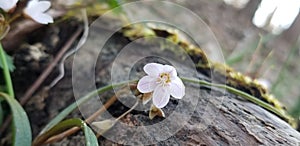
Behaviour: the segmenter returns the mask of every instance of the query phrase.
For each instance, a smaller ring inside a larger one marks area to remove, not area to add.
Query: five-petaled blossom
[[[19,0],[0,0],[0,8],[7,12],[14,8],[16,5],[18,1]]]
[[[50,15],[45,13],[45,11],[49,9],[51,5],[52,4],[48,1],[30,0],[32,1],[29,1],[26,7],[23,12],[24,12],[25,15],[31,18],[37,22],[43,24],[53,23],[53,19]]]
[[[179,77],[177,75],[176,69],[172,66],[168,65],[164,65],[156,63],[149,63],[144,66],[144,68],[143,68],[147,75],[140,79],[138,83],[137,88],[141,93],[146,93],[153,92],[153,104],[158,108],[162,108],[168,104],[171,94],[174,98],[181,99],[185,94],[185,87],[183,83]]]

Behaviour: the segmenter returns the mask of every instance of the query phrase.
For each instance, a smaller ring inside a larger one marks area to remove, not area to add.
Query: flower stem
[[[18,18],[22,16],[22,15],[23,14],[20,13],[16,14],[7,21],[8,23],[9,24],[10,24]]]
[[[221,84],[216,84],[208,82],[203,80],[193,79],[189,78],[181,77],[182,80],[188,82],[196,83],[202,85],[211,86],[219,88],[225,89],[231,93],[238,95],[260,106],[274,113],[280,117],[287,120],[289,122],[291,122],[293,119],[286,114],[285,112],[281,111],[261,100],[251,95],[240,90],[236,89],[232,87]]]
[[[124,117],[125,116],[133,110],[135,109],[139,102],[138,99],[135,104],[127,111],[120,116],[116,119],[115,120],[117,121]]]
[[[6,85],[8,94],[10,96],[13,98],[14,98],[14,92],[11,78],[9,70],[7,63],[6,56],[3,48],[1,42],[0,44],[0,59],[3,65],[3,72]]]
[[[129,113],[136,108],[139,103],[139,100],[137,100],[135,104],[128,110],[120,116],[118,118],[114,119],[112,127],[116,124],[116,122],[120,120],[120,119],[124,117]],[[110,128],[100,132],[95,136],[98,138],[102,135],[108,130],[111,128],[110,126]]]

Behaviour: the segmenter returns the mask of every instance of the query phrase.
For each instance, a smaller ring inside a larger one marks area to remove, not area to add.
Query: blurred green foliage
[[[11,72],[15,70],[15,66],[14,66],[12,57],[10,56],[6,53],[5,54],[6,58],[8,67]],[[3,64],[1,60],[0,61],[0,68],[3,69]]]

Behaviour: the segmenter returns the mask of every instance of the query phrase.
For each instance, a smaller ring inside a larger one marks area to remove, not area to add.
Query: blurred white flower
[[[169,65],[164,65],[156,63],[148,63],[150,64],[146,64],[143,68],[147,75],[140,79],[138,83],[137,88],[141,93],[146,93],[153,92],[153,104],[158,108],[162,108],[168,104],[171,94],[174,98],[181,99],[185,94],[185,87],[183,83],[179,77],[178,78],[177,73],[174,67]]]
[[[271,82],[268,80],[263,78],[259,78],[258,80],[257,78],[257,82],[258,82],[264,87],[267,89],[270,89],[271,87]]]
[[[17,0],[0,0],[0,8],[7,12],[14,8],[15,7],[17,2],[19,1]]]
[[[32,0],[30,1],[29,1],[26,7],[23,12],[24,12],[25,15],[31,18],[35,21],[39,23],[44,24],[53,23],[53,19],[50,15],[45,13],[45,11],[46,11],[50,8],[51,4],[49,1],[42,1],[36,0]]]

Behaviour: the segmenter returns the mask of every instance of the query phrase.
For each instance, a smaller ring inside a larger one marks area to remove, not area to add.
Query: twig
[[[64,67],[64,63],[67,58],[73,54],[78,51],[79,48],[83,46],[87,39],[89,33],[88,18],[87,14],[86,9],[82,9],[81,11],[82,13],[84,25],[84,30],[83,34],[78,43],[74,48],[66,53],[65,54],[62,58],[59,64],[59,68],[60,74],[53,80],[49,86],[49,88],[51,88],[55,86],[64,76],[65,72]]]
[[[257,46],[253,54],[250,62],[246,69],[245,74],[250,75],[253,64],[254,65],[257,60],[257,56],[259,55],[259,51],[261,50],[263,43],[263,36],[260,35],[260,38]]]
[[[28,34],[32,32],[37,29],[42,28],[40,27],[46,26],[33,21],[34,20],[24,19],[26,20],[22,20],[14,25],[14,23],[11,27],[11,29],[5,37],[2,42],[3,46],[4,47],[6,51],[11,51],[15,49],[23,40],[26,36]],[[51,9],[48,12],[53,18],[57,18],[62,16],[65,15],[66,11],[65,10],[61,10]]]
[[[47,144],[62,140],[64,138],[73,134],[79,130],[81,129],[78,127],[74,127],[70,129],[69,129],[58,135],[56,135],[52,137],[51,137],[43,144]],[[117,96],[115,95],[113,96],[105,103],[103,107],[102,107],[87,119],[86,120],[87,123],[90,123],[92,121],[107,109],[117,100]]]
[[[262,62],[258,70],[259,71],[256,71],[254,78],[258,78],[259,76],[262,77],[266,76],[268,71],[270,70],[271,66],[268,68],[267,69],[263,68],[264,66],[264,64],[266,64],[269,58],[270,59],[271,58],[273,54],[273,50],[271,50],[266,57],[263,62],[263,64]],[[264,72],[262,71],[265,70]],[[260,74],[262,75],[259,75]]]
[[[123,94],[121,93],[128,91],[126,90],[122,90],[120,91],[119,91],[106,102],[103,107],[102,107],[85,120],[85,122],[89,124],[98,117],[107,109],[114,103],[116,102],[118,95]],[[72,128],[67,130],[62,133],[51,137],[45,142],[42,144],[47,144],[55,142],[63,139],[64,138],[73,134],[79,130],[81,129],[78,127],[74,127]],[[136,89],[136,84],[130,84],[130,89]],[[36,145],[41,145],[41,143],[37,143],[39,144],[33,144]]]
[[[62,48],[58,54],[53,61],[53,62],[50,63],[46,69],[33,84],[26,92],[24,96],[20,98],[20,104],[23,105],[29,100],[32,95],[40,86],[43,82],[48,76],[52,71],[63,55],[70,47],[74,42],[76,39],[80,34],[82,30],[81,26],[80,28],[77,29],[77,30],[64,46]],[[12,119],[12,118],[10,115],[5,121],[0,129],[0,133],[2,133],[5,131],[9,124]]]
[[[84,121],[89,124],[94,120],[100,115],[108,108],[116,101],[118,96],[124,92],[128,91],[126,90],[122,90],[118,92],[107,101],[104,106],[105,107],[106,104],[107,106],[106,108],[101,108],[97,111],[94,113]]]
[[[139,100],[137,100],[135,104],[127,111],[117,118],[114,120],[117,121],[124,117],[129,113],[136,108],[139,103]],[[97,134],[96,137],[98,138],[105,133],[103,132],[101,132]]]
[[[21,105],[24,105],[29,99],[32,95],[38,88],[48,76],[56,66],[59,61],[65,53],[71,46],[75,41],[82,31],[82,27],[81,27],[77,29],[77,30],[68,41],[60,51],[53,61],[50,63],[46,69],[39,77],[25,94],[24,96],[20,98],[20,101]]]

